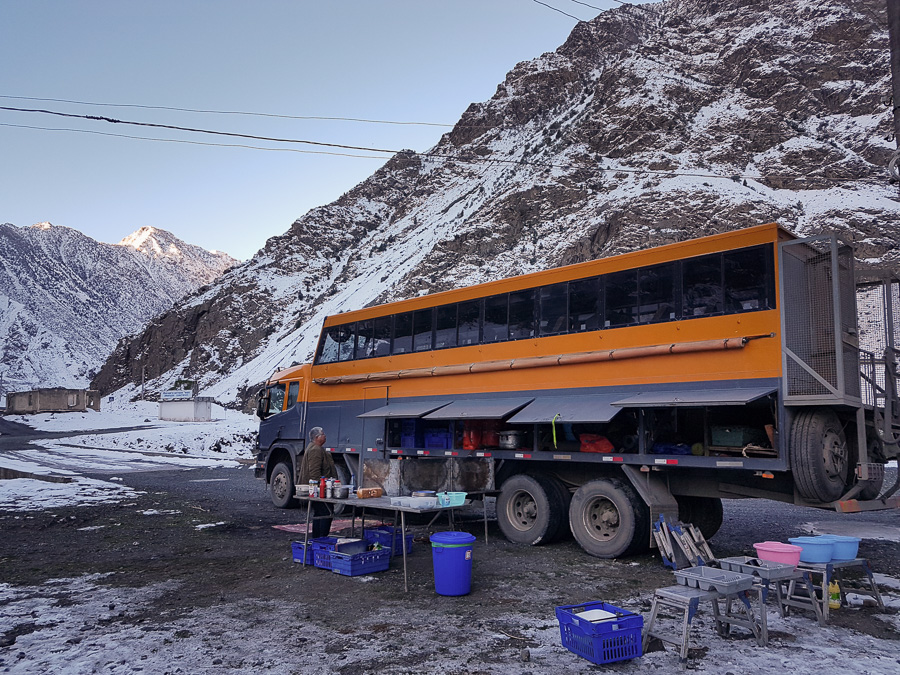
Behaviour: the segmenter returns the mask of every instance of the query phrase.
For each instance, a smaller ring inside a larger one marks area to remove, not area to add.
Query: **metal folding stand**
[[[833,580],[839,587],[841,605],[846,605],[846,591],[850,591],[862,595],[873,597],[881,610],[885,607],[867,560],[862,558],[843,561],[832,561],[828,563],[799,563],[797,570],[809,580],[810,589],[806,589],[806,595],[797,597],[795,583],[789,584],[787,597],[784,601],[787,605],[795,606],[791,601],[798,601],[805,604],[804,609],[808,609],[811,597],[811,604],[818,609],[817,616],[821,625],[825,625],[829,616],[829,585]],[[843,572],[856,568],[864,574],[864,584],[852,583],[843,577]]]
[[[790,608],[794,608],[814,612],[818,625],[825,626],[827,617],[823,613],[823,602],[817,596],[816,588],[809,571],[798,568],[790,578],[774,580],[778,606],[782,617],[787,617]],[[824,599],[824,606],[827,610],[827,590]],[[768,582],[764,582],[766,587],[768,592]]]
[[[681,585],[659,588],[654,596],[650,617],[643,630],[642,651],[646,649],[652,637],[680,647],[680,660],[686,661],[689,648],[690,628],[701,601],[711,601],[717,630],[719,636],[728,637],[732,624],[749,629],[761,646],[766,646],[768,637],[765,619],[757,620],[747,591],[726,595],[713,590],[706,591]],[[661,607],[682,613],[682,626],[680,639],[674,639],[654,628]],[[762,603],[762,596],[759,592],[757,597],[763,617],[765,609]],[[725,611],[721,613],[718,602],[722,598],[725,602]],[[735,606],[741,614],[734,613]],[[735,600],[739,603],[733,607]]]

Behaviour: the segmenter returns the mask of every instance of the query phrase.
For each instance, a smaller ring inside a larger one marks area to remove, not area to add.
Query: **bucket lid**
[[[461,546],[470,544],[476,540],[475,536],[465,532],[450,531],[446,532],[438,532],[431,535],[430,540],[434,546]]]

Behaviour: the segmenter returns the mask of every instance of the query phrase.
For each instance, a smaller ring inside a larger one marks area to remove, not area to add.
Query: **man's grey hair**
[[[315,427],[310,430],[309,435],[310,440],[314,442],[317,437],[321,435],[324,435],[324,431],[322,427]]]

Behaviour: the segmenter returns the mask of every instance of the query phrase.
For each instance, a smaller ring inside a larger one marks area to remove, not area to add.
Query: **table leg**
[[[306,559],[309,549],[309,531],[310,525],[311,505],[311,501],[307,499],[307,508],[305,528],[304,538],[304,542],[303,557],[302,567],[305,567],[305,563]]]
[[[484,522],[485,542],[486,546],[488,543],[488,525],[487,514],[486,501],[487,497],[485,496],[482,501],[483,507]]]
[[[408,592],[407,563],[407,555],[405,543],[405,512],[400,511],[401,525],[401,540],[403,544],[402,548],[404,575],[404,582],[405,592]],[[395,516],[395,525],[396,523],[396,514]]]

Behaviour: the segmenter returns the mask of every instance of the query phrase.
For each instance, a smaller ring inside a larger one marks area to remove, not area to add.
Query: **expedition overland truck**
[[[360,486],[380,486],[393,496],[417,489],[479,490],[500,487],[496,513],[502,533],[513,542],[537,545],[571,532],[588,554],[611,559],[651,546],[651,524],[659,514],[693,523],[709,538],[721,526],[723,498],[766,498],[846,512],[900,507],[896,484],[882,494],[885,463],[897,457],[900,432],[894,321],[899,286],[892,278],[858,290],[851,248],[828,236],[798,239],[774,223],[330,316],[325,319],[314,362],[274,373],[259,397],[260,432],[256,476],[265,477],[276,507],[290,506],[308,427],[323,426],[342,472],[355,474]],[[873,348],[859,346],[857,293],[869,304],[861,318]]]

